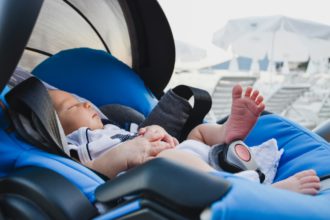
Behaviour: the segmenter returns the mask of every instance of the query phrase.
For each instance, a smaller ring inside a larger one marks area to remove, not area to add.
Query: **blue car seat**
[[[208,209],[212,219],[329,219],[330,189],[325,189],[315,196],[304,195],[277,189],[248,181],[224,172],[216,172],[211,175],[220,181],[222,192],[218,195],[218,201],[213,200],[213,204]],[[292,122],[275,115],[265,115],[260,118],[246,140],[248,145],[256,145],[271,138],[276,138],[279,146],[285,150],[279,165],[276,181],[281,180],[299,171],[310,168],[314,168],[319,176],[325,176],[330,174],[329,162],[330,158],[330,147],[328,143],[318,136]],[[7,176],[20,168],[28,166],[46,168],[59,174],[75,186],[92,203],[105,199],[101,196],[109,194],[115,191],[122,192],[122,189],[115,188],[130,180],[129,173],[117,179],[106,183],[110,188],[102,191],[99,186],[105,182],[93,172],[70,159],[44,152],[33,146],[17,138],[15,133],[7,133],[2,126],[1,139],[4,144],[0,149],[1,155],[5,155],[1,162],[1,176]],[[33,73],[42,79],[58,87],[86,97],[99,105],[111,103],[110,96],[103,96],[107,94],[116,95],[111,83],[117,84],[114,80],[106,80],[109,75],[90,75],[97,72],[94,68],[89,68],[89,74],[84,65],[76,65],[76,69],[70,69],[69,73],[62,72],[61,66],[53,65],[49,60],[36,68]],[[138,78],[139,88],[130,89],[131,82],[126,83],[121,81],[118,98],[125,92],[134,93],[141,90],[143,95],[138,95],[138,100],[134,99],[136,104],[130,106],[135,107],[140,101],[145,104],[136,108],[147,115],[153,106],[149,92],[144,87]],[[136,201],[117,208],[114,208],[102,217],[106,218],[124,218],[141,208],[141,202]],[[202,197],[209,187],[199,190],[189,192],[196,195]],[[214,179],[208,180],[209,175],[201,177],[211,182],[203,184],[209,186]],[[122,68],[130,74],[135,73],[123,65]],[[103,73],[109,72],[109,66],[103,66]],[[189,185],[195,181],[185,181],[184,186]],[[111,195],[110,198],[118,198],[120,195]],[[171,182],[175,182],[178,176],[174,176]],[[136,172],[143,172],[143,167]],[[71,59],[79,59],[79,57],[71,57]],[[82,54],[87,51],[82,48]],[[96,61],[98,54],[94,54]],[[51,66],[47,69],[47,62]],[[96,213],[91,211],[91,216]],[[164,201],[170,201],[169,197]],[[202,185],[196,187],[201,189]],[[112,191],[111,186],[115,187]],[[87,87],[89,85],[94,87]],[[180,202],[174,204],[181,204]]]
[[[44,151],[39,148],[16,139],[15,133],[6,131],[2,136],[8,136],[5,141],[9,147],[4,147],[3,152],[9,155],[1,164],[2,176],[10,176],[0,181],[0,205],[3,205],[4,216],[16,219],[88,219],[94,217],[98,219],[113,219],[128,215],[134,215],[132,219],[140,219],[145,217],[153,219],[163,213],[170,219],[192,219],[205,207],[220,197],[229,189],[230,185],[227,181],[204,173],[199,173],[186,168],[178,166],[166,160],[157,159],[130,171],[110,181],[111,185],[109,188],[98,175],[79,164],[64,156],[55,155]],[[29,105],[20,101],[18,94],[24,97],[30,96],[32,105],[39,101],[45,113],[48,104],[44,97],[48,97],[48,93],[41,82],[35,78],[30,78],[17,86],[6,95],[11,111],[13,123],[17,123],[17,115],[28,120],[21,120],[25,125],[30,124],[30,131],[40,131],[38,132],[30,133],[44,145],[47,133],[39,130],[45,123],[54,124],[51,114],[35,114],[24,109],[29,109]],[[125,195],[130,197],[134,200],[117,208],[112,207]],[[102,210],[113,208],[97,218],[98,213],[92,204],[102,203]],[[191,194],[191,192],[198,192],[201,185],[209,185],[208,191],[203,190],[203,195]],[[181,190],[181,185],[183,181],[195,182]],[[178,180],[178,176],[182,180],[169,185],[165,180],[172,179]],[[153,201],[170,204],[165,207],[161,207]],[[17,132],[22,135],[21,128],[15,126]],[[134,197],[141,194],[144,199]],[[78,189],[72,186],[76,184],[80,185]],[[10,124],[3,122],[4,128]],[[63,178],[63,176],[71,176],[71,179]],[[55,131],[51,131],[47,134],[57,133]],[[43,129],[49,131],[46,125]],[[16,153],[10,154],[11,149]],[[13,139],[17,143],[10,143]],[[157,211],[150,211],[151,208]],[[29,143],[31,139],[26,139]],[[147,168],[150,172],[145,172]],[[37,88],[36,93],[33,89]],[[60,173],[60,176],[54,172]],[[14,110],[16,115],[14,118]]]

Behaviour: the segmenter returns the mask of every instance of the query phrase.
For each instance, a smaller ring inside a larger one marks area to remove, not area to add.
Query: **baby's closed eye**
[[[77,107],[76,105],[71,105],[73,106],[70,106],[66,109],[70,110],[73,109]]]

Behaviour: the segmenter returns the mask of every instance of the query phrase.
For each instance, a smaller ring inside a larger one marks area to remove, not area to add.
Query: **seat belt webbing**
[[[187,136],[191,130],[192,129],[199,124],[203,122],[205,116],[209,111],[211,107],[212,103],[212,100],[210,95],[207,91],[200,89],[184,85],[179,85],[172,90],[178,95],[185,98],[187,100],[189,100],[193,95],[194,99],[194,104],[192,108],[188,118],[182,130],[181,137],[180,139],[182,140],[186,139]]]
[[[19,135],[32,144],[37,146],[50,153],[66,156],[63,150],[65,144],[61,128],[58,123],[58,119],[46,88],[44,86],[37,78],[31,77],[13,88],[5,97],[10,107],[10,114],[14,125]]]

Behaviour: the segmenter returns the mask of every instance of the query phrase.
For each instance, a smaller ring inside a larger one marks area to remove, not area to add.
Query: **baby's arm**
[[[168,143],[161,141],[150,142],[148,139],[142,136],[139,136],[131,140],[122,143],[117,146],[106,151],[97,158],[92,161],[85,163],[85,165],[111,178],[115,177],[121,172],[137,166],[142,164],[152,159],[156,156],[162,151],[171,147]]]
[[[139,136],[131,140],[124,142],[113,148],[105,152],[99,157],[85,165],[111,178],[115,177],[121,172],[137,166],[142,164],[156,157],[161,157],[166,158],[179,163],[183,165],[188,166],[197,170],[208,172],[215,170],[202,160],[199,158],[186,152],[174,149],[167,143],[163,141],[156,141],[152,142],[143,136]]]
[[[97,158],[93,160],[84,163],[84,165],[96,171],[97,171],[110,178],[110,179],[114,177],[121,172],[127,170],[127,164],[124,158],[124,147],[120,146],[117,146],[106,151]]]

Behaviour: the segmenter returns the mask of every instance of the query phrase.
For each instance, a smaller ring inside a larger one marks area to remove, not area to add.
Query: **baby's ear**
[[[56,94],[57,96],[56,90],[48,90],[48,93],[52,104],[54,108],[57,113],[59,112],[58,106],[57,106],[55,101],[56,99],[55,100]]]
[[[53,89],[49,89],[47,90],[49,95],[51,96],[55,95],[55,91],[57,91]]]

